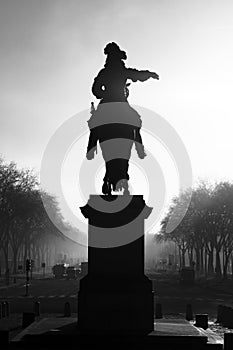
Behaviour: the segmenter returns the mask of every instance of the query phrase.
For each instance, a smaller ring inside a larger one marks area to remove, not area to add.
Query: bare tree
[[[210,186],[202,182],[197,188],[193,190],[190,204],[185,216],[177,228],[168,234],[166,231],[166,225],[175,207],[179,210],[179,206],[182,207],[182,203],[185,198],[185,192],[178,197],[174,198],[169,211],[161,223],[162,227],[158,239],[171,240],[175,242],[180,252],[181,266],[185,264],[185,256],[188,255],[190,264],[194,259],[196,264],[196,270],[211,275],[215,273],[217,277],[227,276],[227,271],[233,255],[233,184],[228,182],[223,182]]]

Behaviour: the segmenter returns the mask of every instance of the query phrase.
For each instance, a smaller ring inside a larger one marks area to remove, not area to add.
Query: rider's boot
[[[142,144],[138,143],[136,143],[136,150],[138,155],[140,159],[144,159],[147,155],[145,152],[144,146]]]

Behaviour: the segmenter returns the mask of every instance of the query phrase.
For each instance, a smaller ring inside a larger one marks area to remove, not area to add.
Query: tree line
[[[23,262],[23,269],[25,269],[25,262],[27,258],[33,259],[38,266],[43,262],[51,260],[51,254],[56,254],[56,243],[65,242],[66,238],[50,220],[43,205],[48,205],[53,215],[53,220],[59,223],[59,227],[63,228],[62,232],[73,230],[70,226],[64,222],[56,199],[51,195],[41,190],[37,178],[30,169],[18,169],[17,165],[13,162],[7,163],[0,157],[0,265],[1,272],[3,264],[5,272],[10,270],[14,273],[17,273],[19,263]],[[43,202],[41,197],[43,194]]]
[[[176,244],[179,253],[180,267],[184,267],[187,263],[191,266],[195,266],[197,272],[210,276],[215,275],[219,277],[227,277],[228,272],[233,275],[233,184],[225,181],[212,185],[202,182],[191,192],[191,201],[185,216],[179,225],[171,232],[167,232],[166,226],[175,208],[178,218],[185,202],[189,198],[191,189],[184,192],[174,198],[168,212],[163,219],[161,223],[161,229],[158,235],[154,236],[157,242],[166,241],[172,241]]]

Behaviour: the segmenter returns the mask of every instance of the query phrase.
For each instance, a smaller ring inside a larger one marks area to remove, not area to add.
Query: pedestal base
[[[85,334],[128,334],[146,335],[154,329],[152,282],[144,275],[144,221],[150,215],[152,208],[147,207],[141,195],[130,196],[103,196],[91,195],[87,205],[81,208],[82,214],[89,220],[88,233],[88,275],[81,280],[78,298],[78,323],[79,331]]]
[[[150,280],[145,276],[142,278],[133,280],[108,280],[108,281],[93,279],[88,275],[81,280],[80,289],[78,297],[78,328],[82,333],[101,334],[129,334],[145,335],[154,330],[154,314],[152,284]]]

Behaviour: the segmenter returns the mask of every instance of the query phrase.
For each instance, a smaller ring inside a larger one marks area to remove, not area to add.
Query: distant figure
[[[90,134],[87,152],[87,159],[93,159],[96,151],[97,154],[97,142],[99,141],[102,152],[106,165],[106,173],[103,182],[102,192],[107,195],[111,195],[112,191],[124,190],[124,194],[128,194],[128,182],[129,178],[128,171],[129,161],[132,147],[134,142],[139,158],[143,159],[146,156],[140,132],[141,124],[142,126],[140,115],[129,104],[127,100],[129,92],[127,80],[129,79],[134,82],[138,81],[145,81],[150,78],[159,79],[159,77],[156,73],[145,70],[140,71],[132,68],[126,68],[123,60],[127,60],[126,52],[121,50],[117,44],[113,42],[106,45],[104,52],[107,56],[104,68],[100,71],[95,79],[92,87],[92,91],[95,97],[101,101],[95,111],[93,102],[91,109],[91,117],[88,123],[90,130]]]

